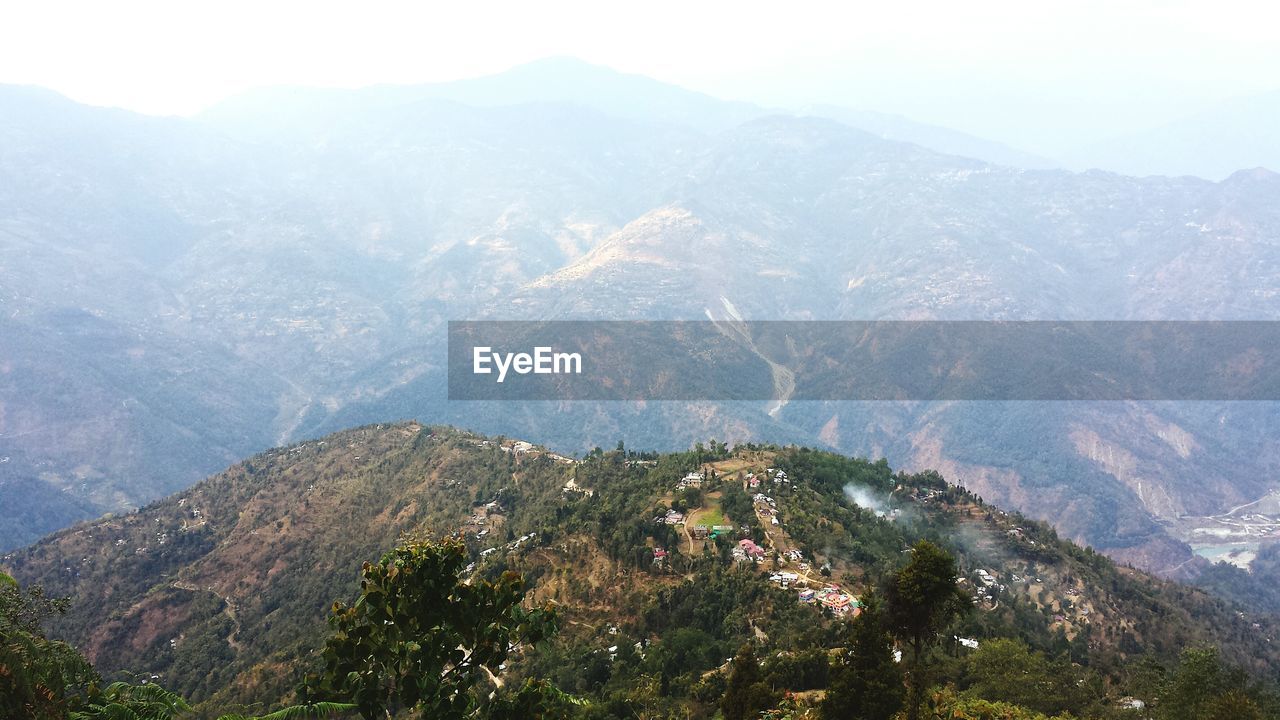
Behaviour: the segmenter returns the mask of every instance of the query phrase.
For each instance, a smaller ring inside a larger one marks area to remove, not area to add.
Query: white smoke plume
[[[887,500],[877,496],[868,489],[864,487],[847,484],[843,489],[846,496],[850,501],[863,508],[873,511],[877,517],[884,517],[889,510]]]

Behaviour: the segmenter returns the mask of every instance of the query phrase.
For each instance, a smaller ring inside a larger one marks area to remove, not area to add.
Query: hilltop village
[[[780,592],[790,593],[796,603],[813,606],[832,618],[857,617],[861,611],[860,597],[867,589],[856,564],[799,540],[789,531],[786,507],[808,480],[773,465],[776,452],[748,452],[696,465],[664,487],[650,524],[670,531],[650,536],[647,549],[654,572],[670,571],[674,551],[692,557],[705,555],[722,556],[726,565],[754,569]],[[1051,628],[1073,637],[1090,619],[1096,608],[1072,578],[1043,579],[1032,561],[1016,571],[1008,570],[1004,553],[997,553],[990,567],[971,562],[958,582],[979,610],[995,611],[1005,597],[1026,599],[1043,608]],[[863,509],[869,523],[895,523],[914,509],[944,506],[946,487],[918,488],[899,484],[879,498],[866,490],[846,493],[855,508],[859,499],[869,504]],[[506,521],[505,510],[497,497],[476,502],[461,530],[480,547],[472,571],[497,554],[515,551],[536,537],[530,533],[496,545],[491,540]],[[595,497],[596,489],[581,484],[573,470],[581,461],[526,441],[477,439],[476,446],[495,448],[521,462],[545,458],[566,467],[561,493],[566,499]],[[1017,516],[965,500],[967,516],[980,511],[986,525],[1003,539],[1003,545],[1033,557],[1037,554],[1039,529],[1029,526]],[[749,502],[732,510],[724,506],[728,488],[736,499],[745,496]],[[956,637],[962,647],[977,648],[978,640]],[[653,467],[653,460],[635,459],[627,461],[637,467]],[[675,543],[662,544],[657,536],[674,537]]]

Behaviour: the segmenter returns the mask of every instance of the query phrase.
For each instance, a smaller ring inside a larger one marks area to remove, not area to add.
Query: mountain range
[[[536,439],[569,454],[617,442],[669,451],[708,437],[822,445],[915,470],[937,468],[988,500],[1051,522],[1066,536],[1158,573],[1194,576],[1224,543],[1255,550],[1271,530],[1266,521],[1234,522],[1231,512],[1276,491],[1278,412],[1269,404],[1179,403],[702,403],[673,404],[449,403],[444,395],[444,327],[451,319],[1272,319],[1280,305],[1280,175],[1243,169],[1220,181],[1073,171],[993,143],[884,116],[828,108],[797,116],[729,102],[574,62],[554,59],[494,77],[440,85],[335,90],[269,89],[234,98],[193,119],[155,118],[80,105],[36,88],[0,87],[0,399],[0,547],[17,547],[76,521],[161,498],[261,449],[358,425],[409,417]]]

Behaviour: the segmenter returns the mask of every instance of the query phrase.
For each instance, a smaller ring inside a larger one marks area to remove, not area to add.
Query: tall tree
[[[545,684],[529,683],[513,694],[497,692],[496,674],[514,647],[538,642],[556,629],[555,613],[549,608],[527,610],[521,606],[526,592],[522,577],[507,571],[496,581],[463,582],[460,576],[469,559],[462,541],[453,537],[439,542],[412,540],[384,555],[378,563],[364,563],[359,599],[351,606],[336,602],[329,621],[334,631],[324,648],[324,673],[307,678],[303,693],[313,699],[352,701],[367,719],[407,710],[419,717],[446,720],[476,717],[539,717],[551,703],[565,697]]]
[[[774,696],[771,690],[763,680],[758,660],[749,642],[742,645],[732,662],[732,670],[725,693],[721,700],[720,705],[724,720],[745,720],[770,707],[774,701]]]
[[[867,595],[862,600],[861,614],[842,628],[845,646],[833,671],[830,685],[821,706],[822,716],[829,720],[888,720],[902,707],[904,688],[902,672],[894,657],[894,640],[887,626],[883,608],[877,598]]]
[[[971,601],[957,586],[957,571],[955,559],[951,554],[930,542],[922,539],[912,548],[910,562],[890,576],[885,586],[888,623],[897,638],[911,650],[907,681],[907,720],[918,720],[921,704],[928,686],[926,652],[936,643],[939,633],[971,606]]]

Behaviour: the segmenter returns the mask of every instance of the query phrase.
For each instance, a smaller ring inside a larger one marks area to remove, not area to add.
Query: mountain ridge
[[[515,568],[531,579],[531,601],[556,600],[563,617],[561,641],[536,653],[523,653],[509,680],[531,674],[588,689],[574,659],[614,642],[593,628],[610,627],[653,651],[678,643],[676,627],[661,621],[662,608],[681,601],[702,582],[706,591],[731,582],[739,593],[722,596],[735,608],[709,638],[749,636],[756,627],[784,649],[830,622],[769,580],[770,561],[744,565],[730,557],[729,547],[693,539],[692,530],[654,522],[653,515],[678,502],[688,502],[691,517],[733,517],[744,533],[783,556],[795,549],[808,563],[785,565],[827,583],[815,568],[830,565],[830,581],[851,589],[869,586],[918,537],[933,538],[956,553],[978,609],[955,630],[968,638],[1017,637],[1037,648],[1074,642],[1072,654],[1101,673],[1119,673],[1125,657],[1174,658],[1182,648],[1209,641],[1260,678],[1280,677],[1280,657],[1267,639],[1280,630],[1273,618],[1245,613],[1202,592],[1116,566],[1091,551],[1058,540],[1049,528],[991,506],[929,473],[894,475],[888,466],[800,448],[749,445],[733,450],[717,445],[670,455],[596,451],[576,460],[528,443],[403,422],[362,427],[255,455],[202,483],[133,513],[77,525],[2,560],[15,578],[73,598],[72,612],[54,625],[55,634],[76,643],[108,675],[125,670],[150,676],[191,698],[207,711],[250,701],[271,706],[289,699],[292,681],[314,663],[328,603],[353,591],[356,567],[407,533],[462,534],[479,577]],[[749,498],[747,473],[765,473],[765,463],[786,469],[787,482],[773,475],[759,489],[774,502]],[[701,467],[707,478],[698,492],[680,493],[689,467]],[[983,589],[980,570],[999,579],[999,588]],[[671,558],[654,565],[654,544],[666,547]],[[719,658],[692,667],[697,675],[714,668]],[[692,702],[676,685],[670,702]]]
[[[24,459],[0,466],[0,482],[40,483],[74,498],[59,518],[13,512],[4,545],[21,545],[73,518],[143,503],[214,472],[228,461],[280,441],[394,417],[415,417],[543,438],[561,447],[586,449],[627,437],[655,448],[676,449],[698,437],[823,442],[849,453],[885,455],[900,467],[933,457],[935,446],[979,481],[1020,477],[1003,495],[993,483],[984,493],[1057,523],[1065,534],[1159,571],[1196,568],[1178,512],[1209,517],[1269,492],[1279,461],[1265,442],[1276,415],[1262,408],[1146,407],[943,409],[941,421],[927,407],[787,406],[774,415],[759,406],[612,407],[456,405],[446,401],[441,338],[446,321],[459,318],[704,318],[737,315],[753,319],[1266,319],[1274,316],[1280,265],[1276,252],[1276,183],[1266,174],[1244,172],[1223,182],[1004,168],[883,139],[828,120],[764,116],[715,134],[551,104],[475,108],[442,101],[406,115],[353,111],[360,123],[319,126],[280,143],[236,141],[206,124],[78,108],[75,153],[43,124],[5,113],[0,132],[25,140],[0,146],[2,279],[0,314],[15,332],[38,339],[58,312],[81,313],[113,328],[124,361],[103,374],[92,346],[59,344],[57,354],[0,347],[0,455]],[[140,425],[156,429],[177,418],[182,429],[162,443],[142,431],[85,434],[84,428],[109,428],[141,386],[155,389]],[[634,223],[659,208],[682,207],[714,235],[694,253],[684,237]],[[81,416],[61,415],[49,394],[34,395],[16,378],[60,376],[101,379],[101,386],[72,385]],[[647,244],[683,264],[675,269],[631,261],[630,248]],[[1192,438],[1186,458],[1157,437],[1173,425]],[[595,250],[593,271],[571,285],[561,273]],[[1136,474],[1088,449],[1105,446],[1141,465]],[[165,447],[165,455],[130,467],[119,456],[145,457],[145,447]],[[1085,498],[1071,515],[1052,499],[1065,491]],[[55,441],[71,437],[98,438],[60,454]],[[87,477],[105,502],[85,509]],[[146,379],[119,380],[117,369],[138,367]]]

